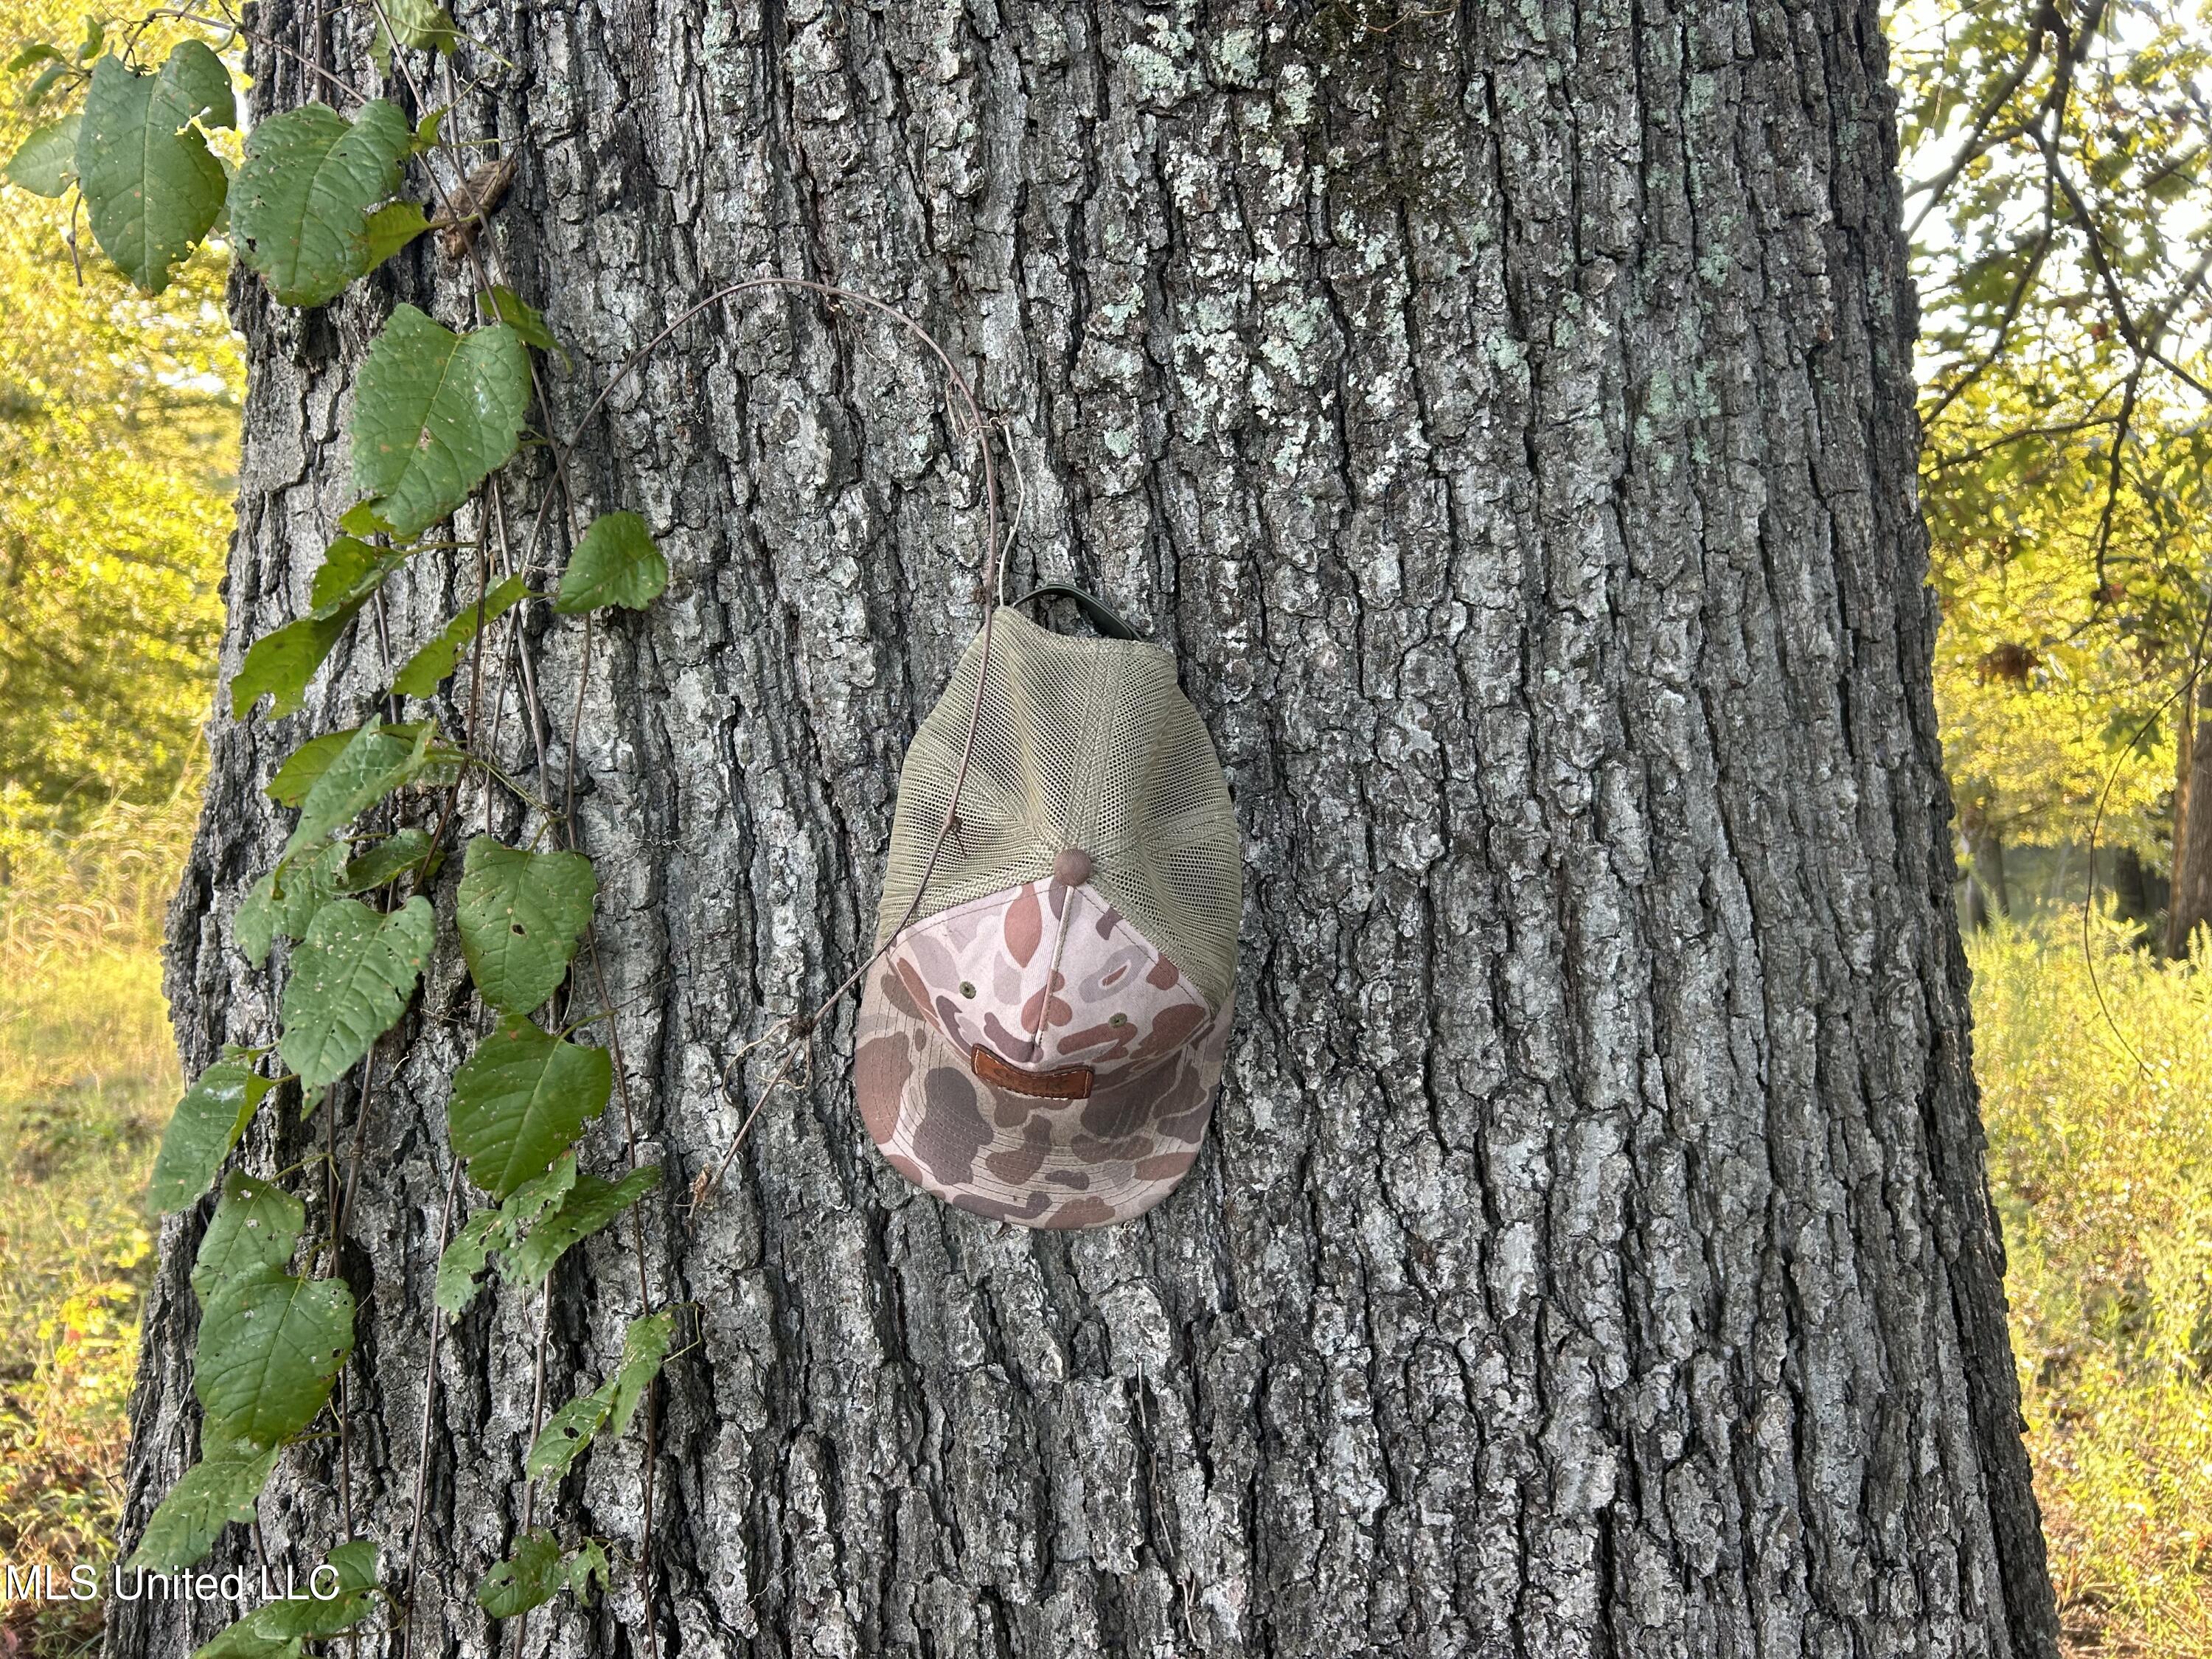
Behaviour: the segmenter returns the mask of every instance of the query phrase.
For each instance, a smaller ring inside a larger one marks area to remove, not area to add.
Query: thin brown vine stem
[[[544,1426],[544,1384],[553,1276],[549,1270],[541,1287],[538,1328],[533,1371],[531,1443],[534,1443]],[[526,1451],[520,1533],[526,1535],[533,1526],[535,1485],[526,1472]],[[516,1659],[522,1656],[527,1613],[526,1608],[514,1616]]]
[[[403,1616],[399,1659],[406,1659],[410,1647],[415,1599],[415,1578],[425,1503],[429,1449],[438,1379],[437,1359],[443,1325],[434,1297],[425,1371],[423,1410],[420,1426],[411,1498],[408,1549],[401,1577],[407,1597]],[[453,1156],[440,1218],[435,1254],[441,1258],[449,1241],[452,1210],[458,1194],[461,1164],[459,1157]]]

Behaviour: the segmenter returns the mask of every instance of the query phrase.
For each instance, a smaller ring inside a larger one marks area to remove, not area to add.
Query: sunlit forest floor
[[[190,795],[163,810],[112,812],[61,862],[39,838],[15,836],[0,821],[0,854],[9,878],[0,898],[0,1558],[18,1568],[105,1560],[117,1520],[127,1401],[136,1365],[138,1308],[149,1264],[151,1230],[141,1200],[152,1156],[179,1090],[178,1064],[161,991],[160,921],[190,827]],[[0,1618],[0,1659],[19,1650],[58,1656],[84,1650],[97,1636],[97,1603],[17,1601]]]
[[[1978,1062],[1990,1140],[1990,1175],[2005,1227],[2014,1336],[2069,1654],[2212,1659],[2212,971],[2161,965],[2103,923],[2093,929],[2094,986],[2076,913],[1973,938]],[[190,827],[188,800],[165,811],[108,818],[71,868],[16,856],[0,927],[0,1555],[21,1565],[100,1557],[112,1530],[149,1231],[139,1194],[179,1081],[160,989],[160,910]],[[0,1651],[81,1652],[97,1627],[70,1603],[33,1625],[31,1603],[17,1603],[18,1626],[0,1631]]]

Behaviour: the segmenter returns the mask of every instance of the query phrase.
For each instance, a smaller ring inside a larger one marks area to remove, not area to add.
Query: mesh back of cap
[[[1242,847],[1224,777],[1202,723],[1176,684],[1173,654],[1158,644],[1060,636],[1005,608],[995,619],[989,680],[959,811],[961,830],[941,854],[915,920],[1049,874],[1059,851],[1079,847],[1093,856],[1092,884],[1218,1008],[1233,990],[1242,897]],[[978,635],[919,731],[904,763],[879,915],[878,946],[907,913],[950,808],[975,695],[981,641]]]

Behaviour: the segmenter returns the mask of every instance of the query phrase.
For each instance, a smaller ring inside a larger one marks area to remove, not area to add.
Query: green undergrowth
[[[2176,967],[2130,950],[2116,930],[2099,923],[2085,949],[2079,915],[2035,929],[1998,928],[1969,941],[1975,976],[1975,1053],[1989,1136],[1991,1188],[2003,1220],[2014,1346],[2068,1653],[2198,1659],[2212,1655],[2212,963]]]
[[[55,840],[21,805],[0,799],[0,1558],[17,1568],[104,1561],[112,1551],[143,1293],[152,1242],[142,1198],[150,1158],[178,1090],[178,1068],[160,987],[159,928],[162,898],[174,880],[193,806],[187,794],[164,809],[112,811],[70,842]],[[0,1650],[65,1656],[87,1650],[97,1634],[97,1603],[14,1601],[0,1613]]]

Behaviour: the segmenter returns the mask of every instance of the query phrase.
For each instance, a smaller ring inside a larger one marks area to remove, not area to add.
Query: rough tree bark
[[[653,1562],[661,1655],[2048,1655],[2054,1627],[1985,1186],[1936,734],[1892,116],[1875,7],[1833,0],[1494,5],[615,3],[460,5],[470,92],[447,130],[508,145],[521,174],[482,244],[501,278],[543,301],[576,368],[548,375],[559,424],[659,325],[715,283],[769,270],[841,282],[906,303],[971,364],[1024,477],[1015,574],[1073,573],[1172,642],[1231,773],[1250,850],[1237,1042],[1210,1146],[1176,1197],[1140,1224],[1068,1237],[989,1225],[916,1195],[869,1151],[838,1068],[767,1115],[720,1203],[687,1214],[679,1196],[735,1124],[715,1074],[766,1018],[840,977],[868,927],[901,749],[976,621],[974,468],[918,356],[887,331],[773,300],[701,319],[584,436],[577,476],[590,507],[642,510],[672,557],[670,595],[599,632],[577,759],[610,986],[647,1150],[672,1172],[646,1230],[655,1296],[696,1299],[704,1336],[661,1389]],[[337,1144],[368,1149],[342,1263],[364,1307],[349,1384],[353,1524],[404,1557],[446,1152],[443,1084],[474,1030],[458,963],[431,974],[404,1058],[334,1098]],[[343,417],[364,344],[395,297],[465,318],[463,274],[426,241],[364,293],[302,318],[234,289],[253,364],[225,659],[295,611],[347,490]],[[489,1654],[499,1638],[467,1594],[516,1527],[537,1309],[512,1293],[473,1310],[441,1349],[414,1616],[417,1652]],[[285,828],[257,787],[298,737],[357,717],[381,674],[364,627],[295,723],[216,724],[207,815],[173,920],[170,988],[187,1063],[273,1035],[273,983],[238,955],[232,913]],[[188,1460],[191,1216],[166,1227],[137,1405],[128,1534]],[[605,1370],[637,1291],[615,1234],[562,1268],[546,1348],[549,1399]],[[268,1558],[305,1565],[343,1530],[338,1457],[329,1444],[291,1453],[261,1511]],[[636,1437],[597,1454],[540,1516],[637,1553],[641,1486]],[[595,1607],[532,1615],[526,1645],[554,1653],[643,1651],[637,1578]],[[263,0],[256,27],[364,80],[365,9]],[[112,1612],[113,1655],[180,1656],[229,1610],[137,1603]],[[403,650],[469,591],[466,557],[405,577],[387,621]],[[575,695],[580,630],[532,623],[536,681],[556,713]],[[293,63],[255,51],[262,111],[309,96]],[[325,1131],[258,1132],[241,1156],[267,1170]],[[527,781],[542,775],[511,714],[501,741]],[[619,1163],[613,1113],[586,1159]]]

